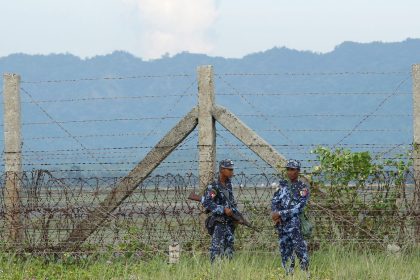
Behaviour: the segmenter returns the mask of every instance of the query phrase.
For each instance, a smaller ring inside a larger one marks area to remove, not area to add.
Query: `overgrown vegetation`
[[[391,159],[386,159],[379,157],[373,158],[369,152],[354,152],[340,148],[333,150],[323,147],[318,147],[313,152],[317,157],[317,165],[313,167],[313,172],[310,177],[312,181],[314,208],[324,212],[316,218],[319,222],[328,214],[340,217],[337,221],[322,229],[318,227],[317,232],[317,238],[324,239],[328,237],[344,240],[352,239],[369,240],[373,243],[396,242],[402,245],[413,242],[414,234],[413,230],[414,216],[414,187],[412,175],[412,162],[409,153],[396,155]],[[323,205],[319,205],[318,201],[322,201]]]
[[[211,266],[207,255],[187,253],[183,253],[180,263],[173,265],[167,264],[167,257],[163,255],[156,255],[146,260],[133,256],[129,257],[110,254],[95,256],[75,258],[65,255],[58,259],[46,261],[45,258],[38,258],[30,256],[12,257],[8,255],[0,255],[0,279],[164,279],[216,279],[242,280],[247,279],[284,279],[284,273],[280,266],[280,261],[277,251],[267,252],[237,253],[232,261],[222,261]],[[350,247],[340,247],[322,246],[323,249],[314,252],[311,256],[311,271],[312,279],[403,279],[408,280],[417,279],[420,274],[420,252],[415,250],[407,251],[401,254],[388,254],[384,252],[372,252],[356,250]],[[306,279],[305,275],[297,269],[294,279]]]

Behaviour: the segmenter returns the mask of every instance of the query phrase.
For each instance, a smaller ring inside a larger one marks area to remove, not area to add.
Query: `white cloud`
[[[142,56],[150,59],[157,58],[166,53],[173,54],[183,51],[206,53],[212,52],[213,47],[207,36],[208,31],[214,23],[218,14],[215,0],[122,0],[126,2],[136,3],[142,26],[142,33],[139,37],[139,46]]]

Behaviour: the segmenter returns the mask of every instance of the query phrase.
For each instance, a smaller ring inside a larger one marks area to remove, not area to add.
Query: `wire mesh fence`
[[[138,75],[28,81],[22,81],[23,169],[25,174],[19,180],[22,189],[20,210],[22,215],[23,249],[38,252],[61,252],[63,243],[79,222],[88,216],[161,138],[187,112],[197,103],[195,76],[183,73],[170,75]],[[318,162],[312,150],[319,146],[335,149],[342,148],[355,152],[368,151],[375,160],[389,160],[406,162],[412,159],[412,97],[410,73],[402,71],[383,72],[379,71],[344,72],[284,73],[216,73],[216,102],[227,107],[286,157],[301,160],[304,174],[310,176]],[[186,199],[191,191],[200,192],[198,179],[199,155],[198,133],[194,131],[135,190],[101,225],[93,225],[85,230],[96,229],[79,250],[86,252],[99,252],[105,250],[142,253],[166,250],[169,242],[178,241],[185,250],[206,250],[210,238],[203,229],[199,216],[202,211],[198,203]],[[355,243],[368,246],[383,246],[389,243],[408,245],[415,243],[416,227],[419,217],[415,209],[415,184],[412,167],[401,182],[397,183],[392,168],[380,178],[370,177],[364,186],[357,189],[357,200],[349,200],[345,191],[353,186],[348,186],[338,196],[325,185],[313,184],[309,212],[316,226],[311,243],[314,247],[323,242]],[[237,173],[234,179],[234,193],[244,214],[263,231],[258,233],[239,226],[236,231],[236,249],[264,252],[277,250],[277,237],[269,216],[271,198],[281,175],[272,167],[259,158],[221,125],[217,124],[217,159],[230,158],[235,162]],[[1,222],[0,233],[5,249],[14,245],[7,241],[7,218],[5,212],[5,192],[1,196]],[[3,174],[2,189],[7,181]]]

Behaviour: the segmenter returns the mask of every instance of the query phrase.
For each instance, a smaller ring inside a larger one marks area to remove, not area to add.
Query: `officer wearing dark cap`
[[[212,263],[216,257],[223,257],[232,258],[233,254],[234,236],[234,226],[233,221],[229,218],[233,213],[232,208],[237,208],[232,189],[231,179],[234,174],[234,164],[232,160],[226,159],[219,162],[219,179],[208,186],[202,199],[202,204],[211,214],[206,221],[206,226],[212,237],[210,249],[210,259]]]
[[[294,253],[298,257],[300,264],[302,270],[306,271],[309,278],[308,266],[309,268],[309,257],[307,248],[307,244],[303,237],[301,230],[301,220],[300,216],[303,212],[306,205],[309,199],[309,187],[298,178],[301,166],[299,161],[290,158],[286,164],[287,175],[288,179],[279,181],[279,187],[272,197],[272,218],[276,225],[279,235],[279,246],[283,268],[286,270],[286,274],[293,274],[295,262]],[[287,265],[290,259],[290,266]]]

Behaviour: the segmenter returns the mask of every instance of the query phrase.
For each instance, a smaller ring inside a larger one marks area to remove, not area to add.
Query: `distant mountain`
[[[412,137],[412,85],[410,73],[412,64],[420,63],[420,39],[409,39],[396,43],[365,43],[344,42],[331,52],[324,54],[280,48],[276,48],[248,55],[240,59],[229,59],[198,54],[185,53],[150,61],[145,61],[126,52],[118,51],[108,55],[84,59],[68,54],[35,55],[15,54],[0,58],[0,72],[15,72],[22,76],[23,129],[26,169],[37,168],[53,163],[56,168],[66,170],[72,166],[98,164],[97,154],[104,157],[103,151],[107,151],[108,157],[102,161],[114,167],[117,162],[125,167],[130,166],[147,152],[171,126],[193,106],[197,103],[196,67],[200,65],[214,64],[217,102],[227,107],[287,156],[299,157],[305,160],[311,147],[305,145],[326,144],[333,145],[340,141],[352,148],[370,146],[360,144],[381,144],[384,152],[394,144],[410,144]],[[253,157],[249,154],[242,155],[240,144],[219,127],[219,157]],[[196,137],[190,138],[191,154],[182,154],[187,158],[196,157]],[[232,149],[226,149],[230,142],[239,148],[236,156],[232,156]],[[54,118],[53,122],[40,108]],[[35,105],[31,99],[42,101]],[[86,153],[85,148],[95,149],[90,152]],[[83,171],[92,167],[82,166]]]

